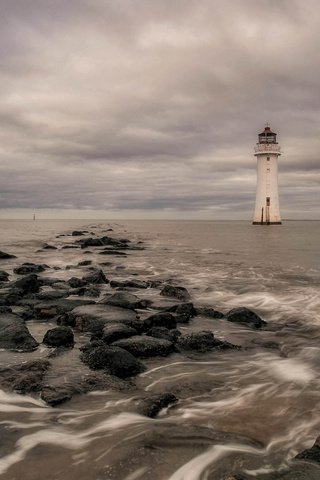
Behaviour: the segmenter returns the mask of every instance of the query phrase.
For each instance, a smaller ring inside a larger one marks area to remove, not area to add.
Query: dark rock
[[[149,330],[150,328],[155,327],[164,327],[168,329],[175,329],[176,327],[176,320],[174,316],[170,313],[166,312],[160,312],[150,316],[146,319],[144,320],[145,328]]]
[[[59,317],[57,321],[58,324],[71,326],[82,331],[97,333],[101,333],[105,325],[109,324],[120,323],[132,327],[140,332],[143,327],[143,323],[139,320],[138,320],[135,312],[131,310],[99,303],[100,304],[82,306],[76,308],[66,315]]]
[[[87,238],[85,239],[81,239],[76,241],[75,243],[81,246],[82,249],[89,247],[103,246],[104,245],[102,241],[98,238]]]
[[[63,298],[67,296],[68,296],[69,292],[68,290],[64,290],[60,289],[62,290],[50,290],[42,291],[35,295],[35,298],[39,301],[51,301]]]
[[[62,249],[78,249],[79,247],[75,245],[65,244],[67,245],[62,246]]]
[[[255,313],[251,310],[245,307],[238,307],[240,308],[235,308],[229,311],[225,316],[228,321],[247,325],[253,327],[260,328],[268,324],[263,320]]]
[[[28,329],[24,323],[23,319],[16,315],[8,313],[0,314],[0,348],[4,348],[6,349],[24,351],[26,352],[35,350],[38,346],[38,342],[32,337]]]
[[[310,448],[305,450],[297,455],[295,458],[298,459],[310,461],[318,463],[320,463],[320,437],[318,437],[315,442],[313,446]]]
[[[31,361],[18,365],[13,365],[6,367],[0,369],[0,387],[6,390],[16,391],[22,394],[26,394],[39,391],[41,388],[43,379],[50,365],[50,362],[46,360],[34,360],[36,361]]]
[[[71,235],[74,236],[83,236],[83,235],[88,233],[88,231],[84,230],[80,231],[76,230],[72,232]]]
[[[138,360],[127,350],[114,346],[101,345],[88,351],[83,351],[80,358],[85,363],[92,369],[104,369],[112,375],[122,378],[130,377],[138,374],[144,371],[145,369],[144,365]]]
[[[67,282],[70,286],[70,287],[75,288],[79,288],[84,286],[87,285],[87,281],[86,280],[75,277],[71,277]]]
[[[190,299],[190,295],[186,288],[182,287],[169,285],[165,285],[162,290],[161,289],[160,295],[167,297],[171,297],[176,298],[183,301],[187,301]]]
[[[110,282],[110,286],[113,288],[124,288],[126,287],[140,289],[144,289],[148,288],[148,283],[144,281],[138,280],[127,280],[121,281],[115,280],[111,280]]]
[[[30,274],[15,281],[13,285],[13,286],[21,291],[23,295],[34,293],[38,293],[41,285],[36,274]]]
[[[111,343],[120,339],[125,338],[126,338],[137,335],[137,330],[127,325],[114,323],[116,324],[111,324],[107,325],[103,328],[102,339],[103,341],[107,343]]]
[[[203,331],[199,332],[195,332],[188,334],[182,335],[178,338],[177,343],[178,347],[182,349],[189,350],[194,350],[198,351],[203,352],[209,351],[217,346],[217,342],[214,337],[213,333],[209,331]]]
[[[120,347],[128,351],[134,355],[140,357],[164,356],[168,355],[174,351],[174,347],[173,343],[167,340],[152,337],[148,336],[135,336],[128,338],[119,340],[113,343],[114,346]]]
[[[46,243],[42,246],[42,249],[49,250],[57,250],[57,247],[54,246]]]
[[[109,305],[118,306],[124,308],[131,309],[140,308],[144,308],[145,305],[142,300],[137,297],[137,296],[127,292],[118,291],[110,296],[103,298],[100,303],[103,303]]]
[[[83,260],[85,261],[80,261],[78,264],[78,266],[88,266],[92,264],[92,260]]]
[[[7,282],[9,278],[9,274],[6,272],[2,270],[0,270],[0,282]]]
[[[63,326],[59,326],[54,328],[47,331],[43,339],[43,343],[51,347],[59,347],[63,346],[65,347],[69,347],[74,345],[74,337],[72,329],[69,327]]]
[[[138,407],[138,413],[145,416],[152,418],[156,417],[159,412],[163,409],[168,407],[173,404],[177,403],[178,399],[171,393],[163,393],[161,394],[151,395],[145,398],[139,402]]]
[[[130,382],[121,380],[117,377],[109,375],[103,372],[91,372],[93,373],[83,375],[75,374],[70,375],[63,379],[60,383],[53,385],[45,385],[41,392],[41,398],[48,404],[53,407],[61,404],[71,399],[74,395],[83,394],[94,391],[103,390],[127,390],[133,387]]]
[[[209,307],[197,307],[196,310],[196,315],[199,315],[208,317],[213,318],[217,318],[219,319],[224,317],[224,314],[222,313],[221,312]]]
[[[84,277],[83,276],[83,281],[84,281],[91,284],[105,284],[109,283],[109,281],[105,276],[102,270],[100,269],[95,269],[89,274]]]
[[[149,330],[148,330],[146,334],[153,337],[158,338],[164,339],[169,341],[175,343],[181,334],[180,330],[172,329],[170,330],[164,327],[153,327]]]
[[[51,301],[40,303],[36,303],[33,308],[35,313],[38,318],[49,318],[53,317],[57,315],[61,315],[67,312],[71,311],[75,308],[79,306],[94,304],[93,300],[68,299],[59,299]]]
[[[127,256],[127,254],[123,252],[113,249],[106,249],[99,252],[100,255],[108,255],[123,256]]]
[[[26,275],[34,273],[40,273],[44,271],[45,271],[46,266],[37,264],[30,263],[26,262],[28,263],[24,263],[20,266],[13,268],[13,272],[18,275]]]
[[[7,252],[0,251],[0,259],[9,259],[16,258],[16,256],[11,254],[5,253]]]

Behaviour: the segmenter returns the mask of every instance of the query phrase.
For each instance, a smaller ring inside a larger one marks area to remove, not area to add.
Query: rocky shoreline
[[[268,329],[267,323],[250,309],[240,306],[223,313],[210,306],[194,304],[191,294],[185,287],[170,279],[154,280],[138,278],[134,271],[127,277],[125,269],[114,270],[111,279],[108,270],[109,265],[147,248],[144,244],[121,237],[110,228],[106,229],[103,236],[94,233],[92,226],[90,230],[76,230],[68,234],[60,234],[53,242],[44,244],[40,252],[47,252],[48,263],[19,262],[19,258],[9,252],[0,252],[0,349],[17,352],[22,360],[0,368],[0,388],[6,391],[30,395],[41,399],[52,408],[61,405],[78,395],[100,390],[135,391],[135,377],[148,369],[150,361],[167,357],[171,355],[198,358],[208,352],[218,352],[222,350],[240,350],[245,347],[218,338],[213,330],[187,331],[183,328],[197,321],[198,316],[237,323],[255,331]],[[265,474],[254,477],[261,479],[298,479],[317,478],[312,474],[313,463],[320,463],[319,444],[317,440],[313,447],[297,456],[296,465],[292,464],[289,470],[276,474]],[[154,419],[163,409],[172,408],[179,402],[179,396],[174,392],[165,391],[158,394],[140,395],[134,407],[136,412]],[[76,264],[50,268],[50,254],[67,252],[73,249],[82,254],[84,258]],[[57,357],[66,359],[63,379],[50,382],[51,377],[59,377],[54,372]],[[68,372],[68,357],[71,353],[83,364],[83,372],[75,374],[71,364]],[[29,326],[31,322],[40,322],[44,329],[41,342],[32,335]],[[239,472],[226,476],[224,480],[246,480],[253,477]],[[71,274],[64,280],[54,275],[59,269]],[[27,359],[25,355],[41,350],[40,358]],[[2,270],[1,262],[8,268]],[[106,255],[109,261],[103,261]]]

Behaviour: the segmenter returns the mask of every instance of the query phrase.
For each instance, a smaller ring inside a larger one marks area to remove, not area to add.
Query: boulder
[[[9,259],[16,258],[16,256],[2,251],[0,251],[0,259]]]
[[[69,347],[74,345],[74,337],[72,329],[69,327],[63,326],[59,326],[54,328],[47,331],[43,339],[43,343],[48,346],[53,347]]]
[[[40,273],[44,271],[45,271],[46,267],[45,265],[31,263],[25,262],[27,263],[24,263],[20,266],[13,268],[13,272],[18,275],[26,275],[34,273]]]
[[[315,442],[313,446],[311,448],[307,449],[300,453],[295,457],[297,459],[311,461],[320,464],[320,437],[318,437]]]
[[[35,360],[16,365],[11,365],[0,369],[0,387],[6,390],[16,391],[22,394],[26,394],[39,391],[42,386],[43,379],[50,365],[49,360]]]
[[[105,284],[109,283],[109,281],[105,276],[102,270],[100,269],[94,269],[92,272],[84,277],[83,276],[83,281],[90,284]]]
[[[42,246],[42,249],[47,250],[57,250],[57,247],[54,246],[46,243]]]
[[[129,309],[143,308],[145,306],[144,302],[135,295],[131,293],[119,291],[115,293],[110,296],[103,298],[100,303],[119,307]]]
[[[168,328],[155,326],[151,328],[151,329],[147,331],[146,335],[167,340],[171,342],[175,343],[181,334],[180,330],[174,329],[169,330]]]
[[[112,375],[114,375],[120,378],[127,378],[138,374],[144,371],[145,369],[144,365],[127,350],[114,346],[101,345],[95,346],[94,346],[88,350],[84,350],[80,357],[82,361],[88,365],[92,369],[103,369]]]
[[[99,303],[99,304],[81,306],[73,309],[71,312],[58,318],[57,323],[61,325],[69,325],[81,331],[96,333],[101,333],[105,325],[110,324],[119,323],[130,326],[140,332],[143,327],[143,323],[137,319],[136,313],[132,310]]]
[[[102,340],[107,343],[111,343],[120,339],[129,337],[134,336],[138,334],[137,330],[127,325],[114,323],[115,324],[110,324],[105,326],[103,329],[102,336]]]
[[[152,337],[148,336],[133,336],[126,339],[122,339],[117,341],[113,343],[113,345],[124,349],[136,356],[141,357],[164,356],[168,355],[175,350],[173,343],[167,340]]]
[[[85,261],[80,261],[78,264],[78,266],[88,266],[92,264],[92,260],[83,260]]]
[[[38,293],[40,289],[41,284],[38,279],[38,276],[35,274],[30,274],[15,281],[13,285],[14,288],[19,289],[22,293],[24,295],[35,293]]]
[[[263,320],[255,313],[251,310],[245,307],[238,307],[240,308],[235,308],[229,311],[225,316],[226,319],[231,322],[243,324],[256,328],[260,328],[268,324]]]
[[[9,278],[9,274],[6,271],[0,270],[0,282],[8,282]]]
[[[140,289],[144,289],[148,288],[148,283],[144,281],[140,280],[127,280],[121,281],[115,280],[111,280],[109,285],[113,288],[125,288],[129,287],[130,288]]]
[[[94,300],[76,299],[64,298],[60,299],[44,302],[34,304],[33,309],[34,307],[34,312],[38,318],[49,318],[66,313],[74,309],[79,306],[83,306],[87,305],[94,304]]]
[[[75,277],[71,277],[67,282],[70,286],[72,288],[79,288],[84,286],[87,285],[87,281],[83,279]]]
[[[78,231],[80,230],[75,230],[70,234],[73,236],[82,236],[88,233],[88,231],[84,230]]]
[[[175,329],[176,327],[176,320],[174,316],[170,313],[168,312],[160,312],[150,316],[146,319],[144,320],[145,328],[149,330],[153,327],[164,327],[168,329]]]
[[[173,286],[168,284],[163,287],[163,288],[160,293],[160,295],[167,297],[171,297],[176,298],[183,301],[187,301],[190,300],[190,295],[186,288],[178,286]]]
[[[177,343],[178,347],[184,350],[193,350],[197,351],[204,352],[211,350],[217,346],[217,342],[214,337],[213,333],[210,331],[201,331],[182,335],[178,338]]]
[[[14,314],[8,313],[0,314],[0,348],[3,348],[13,350],[17,350],[27,352],[35,350],[38,346],[38,342],[33,338],[25,324],[22,318]]]
[[[145,416],[152,418],[156,417],[159,412],[163,409],[175,404],[178,400],[174,394],[170,393],[164,393],[160,394],[151,395],[141,400],[138,405],[138,413]]]
[[[99,252],[100,255],[108,255],[123,256],[123,257],[128,255],[125,253],[114,249],[108,248],[109,249],[105,249]]]
[[[219,319],[224,317],[224,314],[219,311],[214,309],[210,307],[197,307],[195,310],[195,314],[198,315],[205,316],[211,318],[217,318]]]

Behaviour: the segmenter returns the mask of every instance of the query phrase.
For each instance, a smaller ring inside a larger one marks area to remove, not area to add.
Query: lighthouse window
[[[270,161],[270,157],[267,157],[267,161]]]
[[[269,206],[270,206],[270,197],[266,197],[266,205]]]

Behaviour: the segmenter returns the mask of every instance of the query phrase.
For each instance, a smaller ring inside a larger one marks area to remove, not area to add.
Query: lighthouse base
[[[282,224],[281,220],[280,222],[259,222],[256,221],[252,222],[252,225],[280,225]]]

